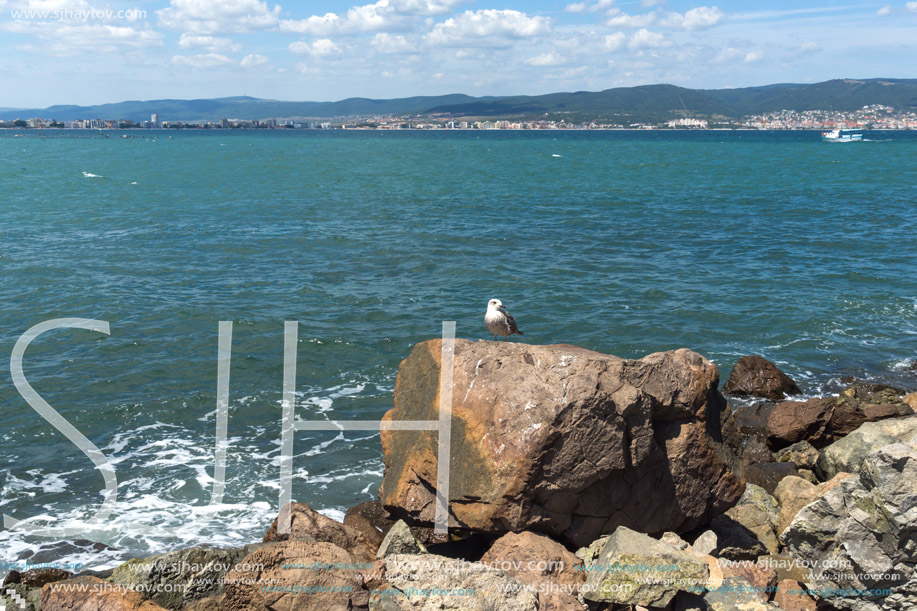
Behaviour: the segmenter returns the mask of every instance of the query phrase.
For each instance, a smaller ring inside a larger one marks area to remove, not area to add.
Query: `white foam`
[[[84,177],[91,178],[101,178],[102,176],[91,173],[90,173],[83,171],[82,173]]]

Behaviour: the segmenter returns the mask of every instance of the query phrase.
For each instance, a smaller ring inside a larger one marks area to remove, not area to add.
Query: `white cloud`
[[[270,9],[266,2],[258,0],[170,0],[170,7],[156,11],[161,25],[166,28],[179,31],[204,34],[223,33],[239,33],[273,28],[277,25],[281,7],[277,5]]]
[[[545,67],[550,66],[555,66],[563,64],[565,60],[563,57],[553,52],[547,52],[527,59],[524,63],[531,66]]]
[[[290,44],[289,48],[293,53],[302,54],[307,54],[316,57],[323,58],[338,54],[342,51],[331,39],[317,39],[310,44],[305,42],[299,41]]]
[[[880,16],[885,16],[891,14],[893,10],[891,6],[892,5],[885,5],[876,11],[876,14]]]
[[[747,53],[746,54],[743,61],[747,63],[755,63],[761,61],[765,58],[764,52],[760,50],[755,50]]]
[[[614,4],[614,0],[597,0],[591,4],[587,2],[580,2],[569,4],[565,7],[564,11],[571,13],[591,13],[600,12],[609,8]]]
[[[640,29],[630,38],[629,47],[632,49],[657,48],[671,45],[662,33],[652,32],[645,29]]]
[[[265,56],[258,54],[249,54],[241,60],[240,65],[243,67],[250,67],[263,65],[268,63],[269,59]]]
[[[375,3],[351,7],[346,13],[340,14],[330,12],[323,15],[313,15],[303,20],[285,20],[280,22],[280,29],[287,32],[320,36],[326,36],[334,34],[345,35],[372,31],[409,29],[418,16],[430,16],[448,13],[453,6],[463,3],[466,0],[379,0]]]
[[[643,14],[633,15],[625,13],[616,7],[609,11],[606,26],[617,27],[644,28],[656,24],[664,27],[688,30],[698,30],[711,28],[722,22],[725,16],[722,10],[715,6],[711,7],[701,6],[689,10],[683,14],[675,12],[662,12],[658,10]]]
[[[906,7],[909,11],[913,12],[917,12],[917,1],[911,1],[906,3]]]
[[[241,49],[241,45],[234,43],[231,39],[185,33],[183,33],[180,38],[178,43],[181,48],[205,47],[210,51],[215,53],[224,52],[237,52]]]
[[[186,66],[197,68],[210,68],[233,63],[229,57],[221,54],[209,53],[190,56],[186,56],[176,55],[172,57],[172,64]]]
[[[58,22],[18,20],[4,23],[0,22],[0,31],[33,36],[43,43],[36,49],[43,53],[54,55],[64,55],[79,51],[105,52],[116,53],[121,49],[162,46],[163,34],[149,29],[140,29],[129,26],[121,26],[93,23],[74,25]]]
[[[518,39],[532,37],[548,33],[551,29],[551,19],[539,16],[531,17],[524,13],[514,10],[505,10],[486,9],[474,11],[467,11],[434,26],[433,30],[427,35],[427,40],[434,45],[449,46],[507,46],[510,39]]]
[[[603,41],[605,50],[610,51],[616,51],[620,49],[625,45],[626,39],[626,35],[622,32],[617,32],[613,34],[605,36]]]
[[[415,46],[402,35],[394,35],[386,33],[377,33],[372,41],[372,45],[378,52],[386,54],[412,53],[416,52]]]

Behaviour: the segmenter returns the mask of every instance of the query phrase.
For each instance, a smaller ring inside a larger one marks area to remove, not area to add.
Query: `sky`
[[[694,88],[744,87],[782,82],[811,83],[837,78],[917,78],[917,1],[882,2],[725,0],[706,4],[677,0],[412,0],[275,2],[258,0],[0,0],[0,108],[41,108],[56,104],[88,105],[128,100],[209,98],[241,95],[282,100],[338,100],[350,97],[387,98],[454,93],[476,95],[537,94],[665,83]]]

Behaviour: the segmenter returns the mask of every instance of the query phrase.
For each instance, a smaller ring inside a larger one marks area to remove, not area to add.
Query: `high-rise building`
[[[151,122],[153,125],[153,127],[159,127],[159,122],[160,124],[158,113],[152,113],[151,116]]]

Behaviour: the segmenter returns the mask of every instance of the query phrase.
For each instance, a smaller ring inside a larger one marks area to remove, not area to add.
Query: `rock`
[[[247,554],[239,549],[190,548],[146,558],[131,560],[114,569],[110,582],[144,593],[156,604],[169,609],[181,609],[197,600],[222,594],[225,576]]]
[[[917,392],[906,395],[903,397],[902,401],[906,404],[915,412],[917,412]]]
[[[793,464],[784,462],[773,462],[769,463],[756,463],[746,467],[746,483],[755,485],[772,494],[781,480],[789,476],[798,476],[798,472]]]
[[[759,591],[743,577],[731,577],[726,579],[720,587],[711,590],[704,595],[704,599],[711,611],[774,611],[774,608],[761,599]]]
[[[839,438],[852,432],[864,423],[876,421],[901,415],[913,415],[913,410],[901,400],[905,391],[888,386],[876,384],[861,384],[852,385],[843,391],[835,400],[836,405],[831,424],[835,438]]]
[[[678,592],[674,601],[674,611],[708,611],[709,607],[702,596],[685,592]]]
[[[455,343],[450,482],[450,525],[491,534],[535,529],[581,547],[622,525],[650,533],[691,530],[729,508],[741,496],[742,482],[731,469],[740,469],[738,431],[724,401],[717,391],[717,367],[698,354],[685,349],[628,360],[566,345],[542,346],[511,343],[459,341]],[[433,522],[435,501],[437,435],[431,431],[381,431],[385,469],[379,497],[387,510],[412,524]],[[401,364],[395,388],[395,407],[385,415],[385,421],[433,420],[437,418],[441,339],[418,344]]]
[[[905,417],[864,424],[855,431],[821,451],[817,463],[817,472],[822,479],[830,479],[840,472],[855,473],[859,471],[864,459],[874,451],[884,446],[899,442],[907,442],[917,437],[917,417]]]
[[[815,567],[814,578],[805,582],[821,589],[828,588],[827,602],[843,611],[902,611],[917,608],[917,543],[914,526],[917,521],[917,450],[914,442],[888,445],[871,453],[862,461],[859,477],[849,477],[801,510],[783,534],[783,539],[793,556]],[[855,597],[831,595],[832,591],[848,588],[873,591]]]
[[[806,469],[798,469],[799,477],[816,485],[820,482],[814,472],[814,471]]]
[[[768,432],[767,423],[770,413],[773,408],[773,404],[766,402],[758,402],[748,405],[742,405],[735,409],[734,416],[738,427],[743,436],[762,436],[766,438]]]
[[[679,590],[686,591],[706,583],[709,573],[707,562],[692,555],[675,549],[646,535],[620,526],[609,538],[600,557],[587,576],[584,598],[591,601],[631,605],[644,605],[654,607],[664,607],[670,603]]]
[[[539,601],[539,609],[550,609],[558,611],[583,611],[585,606],[576,599],[586,580],[583,561],[560,544],[546,536],[530,532],[508,533],[497,540],[481,559],[482,564],[503,570],[512,578],[537,593]]]
[[[742,456],[743,462],[746,466],[758,463],[771,463],[776,461],[774,455],[768,447],[766,441],[766,435],[757,433],[747,434],[743,433],[742,444]]]
[[[740,577],[746,580],[757,593],[759,598],[766,602],[774,591],[778,582],[777,571],[770,567],[758,563],[746,562],[738,562],[723,565],[722,570],[725,578]]]
[[[279,515],[273,522],[269,530],[264,537],[264,542],[274,542],[300,539],[331,543],[349,552],[356,561],[365,561],[374,559],[377,550],[361,532],[325,516],[315,511],[306,503],[292,503],[291,529],[289,534],[282,534],[278,532],[278,523]]]
[[[64,584],[48,583],[41,589],[41,611],[165,611],[163,608],[146,599],[139,593],[91,576],[83,576],[66,581],[67,589],[58,586]]]
[[[20,611],[37,611],[40,606],[40,598],[42,587],[47,584],[65,580],[71,577],[72,573],[63,569],[53,568],[44,568],[40,569],[32,569],[21,572],[12,569],[4,579],[0,593],[0,608],[2,608],[5,600],[8,608]]]
[[[717,555],[734,560],[749,560],[766,553],[776,553],[779,546],[775,531],[779,514],[776,500],[764,489],[750,484],[737,505],[713,521],[711,525],[719,540]]]
[[[853,475],[846,473],[839,473],[829,481],[818,485],[813,484],[799,477],[787,477],[778,485],[775,495],[780,504],[779,520],[775,530],[779,535],[787,528],[801,509],[838,485],[841,481]]]
[[[777,586],[774,596],[774,602],[782,609],[786,611],[815,611],[817,606],[815,601],[806,593],[807,587],[803,584],[797,581],[787,579],[781,581]]]
[[[593,565],[601,553],[610,535],[606,535],[579,549],[574,554],[583,561],[586,568]],[[664,541],[666,535],[673,535],[677,538],[674,533],[664,533],[663,538]],[[683,549],[689,545],[679,539],[684,545]]]
[[[804,402],[796,401],[788,401],[776,404],[768,417],[769,442],[772,448],[778,450],[801,441],[807,441],[816,448],[821,448],[833,442],[833,433],[830,423],[834,413],[835,401],[831,399],[815,398]]]
[[[364,535],[369,543],[371,548],[376,549],[380,546],[384,537],[396,521],[382,506],[378,500],[373,500],[356,505],[348,509],[343,520],[344,525],[355,529]]]
[[[818,450],[811,445],[808,441],[803,440],[787,447],[779,451],[776,455],[776,461],[793,464],[798,469],[803,469],[814,470],[818,457]]]
[[[660,541],[678,550],[683,551],[687,549],[691,546],[678,535],[673,532],[666,532],[660,537]],[[602,546],[603,547],[598,550],[600,554],[608,537],[607,536],[600,539],[603,541]]]
[[[427,553],[426,548],[422,544],[417,541],[407,524],[402,520],[398,520],[387,533],[380,546],[375,557],[382,558],[394,554],[420,554]]]
[[[427,596],[417,594],[410,596],[392,595],[385,601],[395,603],[397,607],[389,605],[391,609],[424,611],[436,609],[479,611],[499,610],[504,611],[535,611],[539,609],[538,597],[504,571],[488,569],[486,565],[448,558],[432,554],[418,555],[393,555],[385,558],[385,569],[388,581],[393,588],[405,593],[426,590],[435,592]]]
[[[793,380],[780,370],[771,362],[759,356],[746,356],[740,358],[734,367],[729,378],[723,388],[724,393],[739,396],[751,396],[778,401],[789,395],[801,394],[800,390]]]
[[[288,540],[262,547],[245,557],[226,577],[224,594],[220,604],[221,611],[267,611],[271,609],[319,609],[330,611],[368,610],[369,591],[364,588],[364,572],[373,570],[371,563],[358,562],[350,553],[332,543]]]
[[[698,537],[691,546],[692,551],[701,555],[710,555],[718,548],[717,538],[716,534],[711,530],[707,530]]]

